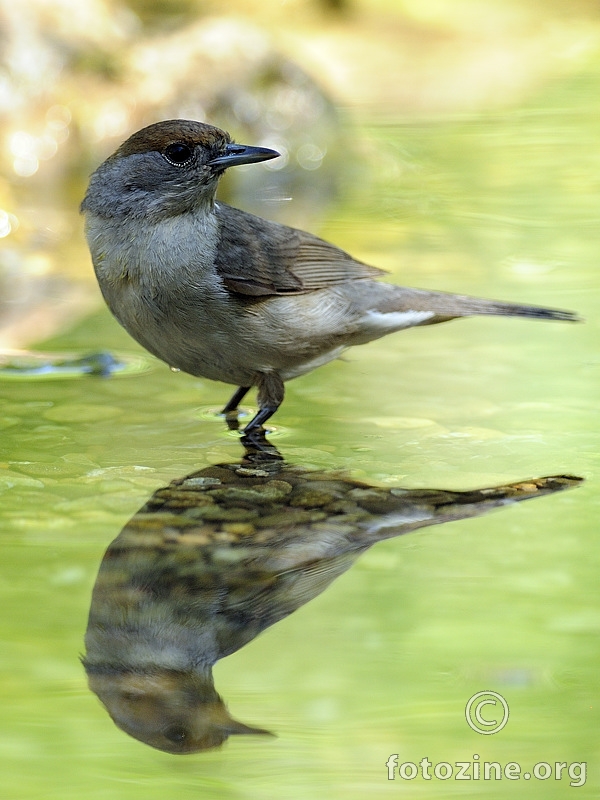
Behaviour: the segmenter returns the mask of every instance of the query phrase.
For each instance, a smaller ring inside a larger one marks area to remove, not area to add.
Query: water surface
[[[596,468],[598,459],[597,305],[599,124],[597,102],[600,70],[552,86],[526,106],[488,115],[358,121],[341,199],[313,229],[361,258],[391,270],[391,280],[411,285],[573,309],[588,318],[585,326],[511,319],[471,319],[402,333],[351,351],[345,359],[289,384],[285,404],[275,418],[273,438],[288,461],[315,469],[348,469],[354,478],[380,484],[464,490],[552,474],[574,473],[588,479],[583,488],[379,543],[320,596],[217,665],[214,676],[234,716],[274,729],[278,738],[236,737],[220,749],[184,758],[153,751],[115,728],[87,686],[79,659],[93,584],[105,548],[157,488],[197,469],[240,458],[240,444],[215,415],[231,389],[177,373],[152,360],[150,370],[129,375],[3,380],[1,388],[3,577],[2,772],[6,798],[249,798],[362,797],[407,793],[418,797],[465,796],[512,797],[523,792],[522,781],[387,780],[389,754],[411,762],[514,761],[530,769],[536,762],[588,762],[587,792],[598,792],[598,569]],[[103,310],[70,332],[40,345],[42,349],[81,353],[102,349],[138,358],[140,350]],[[503,694],[510,708],[510,723],[496,736],[479,736],[465,723],[464,708],[471,695],[488,688]],[[565,797],[569,781],[529,780],[527,797]]]

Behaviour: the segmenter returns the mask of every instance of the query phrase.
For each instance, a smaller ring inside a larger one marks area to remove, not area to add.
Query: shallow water
[[[290,463],[320,469],[347,469],[355,478],[388,486],[466,490],[551,474],[578,474],[588,481],[575,490],[380,543],[320,596],[217,665],[215,679],[234,716],[276,732],[278,738],[234,737],[221,749],[183,758],[155,751],[119,732],[89,690],[79,661],[92,589],[102,554],[128,520],[159,486],[210,464],[239,460],[241,447],[214,412],[226,401],[230,388],[175,373],[149,359],[150,370],[110,377],[26,378],[0,384],[4,459],[0,476],[3,539],[2,700],[5,717],[0,738],[6,798],[198,798],[363,797],[402,792],[428,797],[456,795],[514,796],[523,781],[399,778],[389,782],[386,762],[392,753],[405,762],[516,762],[529,772],[537,762],[587,762],[586,785],[598,792],[598,572],[596,471],[598,456],[597,262],[600,240],[597,205],[600,128],[596,102],[600,70],[547,89],[530,105],[491,115],[419,120],[377,119],[354,130],[356,168],[349,169],[341,202],[320,223],[318,232],[358,256],[392,271],[392,280],[410,285],[573,309],[588,319],[584,326],[510,319],[472,319],[406,332],[349,352],[346,358],[288,385],[286,402],[274,420],[273,440]],[[71,332],[42,345],[42,349],[81,353],[102,349],[133,357],[142,353],[104,310]],[[482,737],[466,724],[464,707],[472,694],[491,689],[505,697],[511,714],[504,730]],[[565,770],[561,780],[530,778],[525,789],[530,797],[564,797],[569,785],[583,780]]]

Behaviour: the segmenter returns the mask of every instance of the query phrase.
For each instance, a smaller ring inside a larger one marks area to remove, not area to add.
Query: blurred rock
[[[335,144],[340,141],[340,128],[333,104],[301,68],[279,53],[267,35],[245,20],[205,19],[173,32],[145,31],[136,16],[125,6],[102,0],[81,4],[74,0],[22,0],[19,6],[0,0],[0,131],[7,145],[0,154],[0,239],[4,239],[0,255],[0,287],[4,288],[0,310],[0,347],[16,347],[51,334],[60,322],[65,325],[90,311],[90,302],[81,301],[81,293],[63,289],[65,282],[87,283],[94,278],[83,243],[78,207],[89,173],[133,131],[159,119],[180,117],[207,120],[230,131],[237,140],[277,148],[283,155],[267,167],[241,168],[223,181],[222,198],[275,219],[286,220],[287,202],[293,195],[296,224],[309,221],[333,198],[336,180]],[[93,303],[100,300],[95,285],[90,293]],[[61,295],[59,314],[51,296]]]

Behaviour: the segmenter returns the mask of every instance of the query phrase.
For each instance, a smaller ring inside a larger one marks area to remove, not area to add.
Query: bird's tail
[[[464,301],[464,309],[460,316],[477,315],[487,315],[510,316],[570,322],[579,322],[583,319],[574,312],[565,310],[532,305],[525,305],[459,296],[456,296],[457,301]]]
[[[536,497],[539,497],[575,487],[583,482],[582,478],[570,475],[558,475],[532,479],[515,483],[469,491],[392,489],[388,498],[388,512],[379,516],[367,525],[365,533],[376,541],[397,536],[424,527],[460,519],[480,516],[495,508]],[[367,508],[369,500],[366,494],[358,497],[358,503]],[[393,502],[397,504],[396,509],[392,508]]]
[[[433,324],[454,318],[477,315],[512,316],[539,319],[574,322],[583,321],[576,313],[564,310],[530,305],[515,304],[455,294],[400,287],[394,287],[395,291],[388,293],[387,297],[381,297],[377,310],[384,313],[399,311],[430,312],[430,319],[424,318],[420,324]]]

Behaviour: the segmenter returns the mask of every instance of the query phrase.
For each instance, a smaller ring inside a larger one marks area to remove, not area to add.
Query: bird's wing
[[[259,296],[303,293],[351,280],[377,277],[386,273],[382,270],[370,266],[356,260],[342,250],[309,233],[263,219],[223,204],[218,204],[216,212],[219,223],[220,236],[216,261],[216,270],[230,290],[244,295]]]

